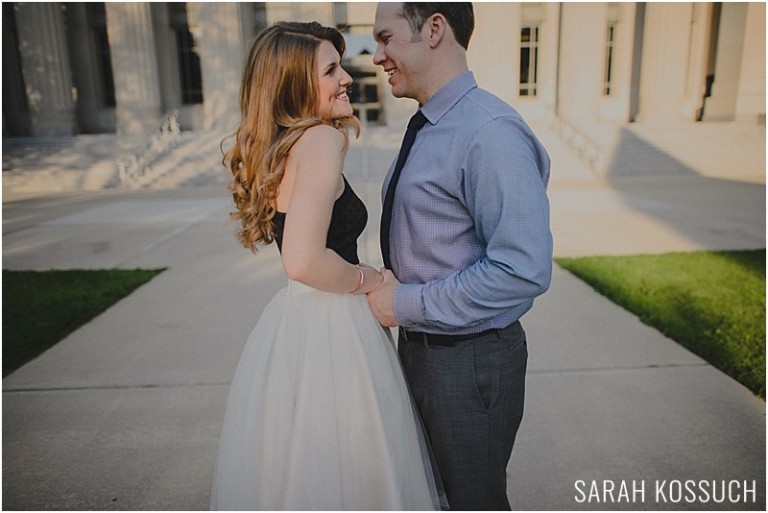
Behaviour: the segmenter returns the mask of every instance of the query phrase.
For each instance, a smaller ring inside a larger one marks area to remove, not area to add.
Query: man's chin
[[[391,93],[393,97],[398,98],[402,98],[406,96],[404,91],[397,89],[399,88],[392,87],[391,89]]]

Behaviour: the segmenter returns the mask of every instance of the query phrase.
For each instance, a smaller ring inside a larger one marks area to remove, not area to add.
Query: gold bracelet
[[[353,294],[357,292],[362,288],[364,281],[364,273],[359,263],[356,267],[359,273],[360,279],[359,284],[349,293]]]

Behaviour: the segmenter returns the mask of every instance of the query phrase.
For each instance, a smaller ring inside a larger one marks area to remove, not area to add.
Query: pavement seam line
[[[230,382],[212,382],[210,383],[194,383],[172,384],[155,384],[133,385],[114,385],[92,386],[47,387],[35,387],[3,388],[3,394],[20,393],[49,392],[86,391],[91,390],[128,390],[172,388],[220,387],[223,386],[229,386]]]
[[[665,364],[638,366],[610,367],[580,368],[582,369],[575,368],[530,370],[526,371],[528,375],[535,374],[549,374],[572,373],[597,372],[626,371],[638,370],[661,369],[684,368],[709,367],[713,367],[708,362],[701,363],[679,364]]]

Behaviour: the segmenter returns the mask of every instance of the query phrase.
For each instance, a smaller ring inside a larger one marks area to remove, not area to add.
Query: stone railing
[[[577,155],[593,172],[600,172],[603,158],[603,149],[574,125],[561,117],[555,117],[551,124],[552,128],[558,135]]]
[[[181,132],[178,120],[179,110],[174,110],[164,117],[157,131],[153,133],[148,142],[131,155],[117,160],[117,165],[120,183],[125,186],[132,187],[140,187],[150,182],[153,178],[153,167],[160,159],[166,153],[180,140]]]

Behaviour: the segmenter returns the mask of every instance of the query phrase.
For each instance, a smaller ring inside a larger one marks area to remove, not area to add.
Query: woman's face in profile
[[[318,115],[323,119],[331,120],[350,116],[354,113],[347,94],[347,87],[352,83],[352,78],[341,66],[341,60],[338,52],[331,42],[323,40],[316,50],[316,71],[318,79]]]

